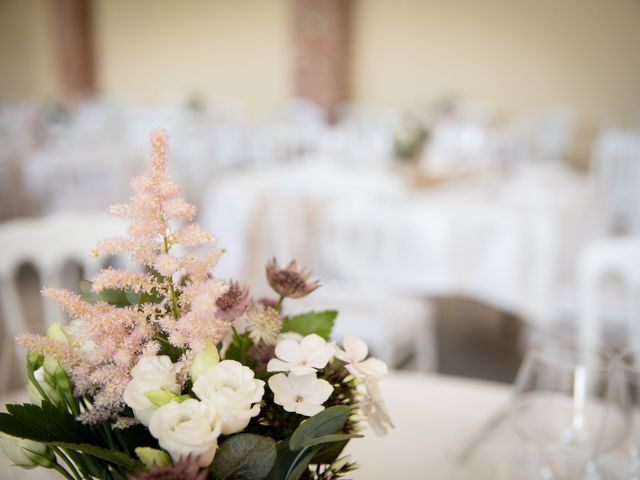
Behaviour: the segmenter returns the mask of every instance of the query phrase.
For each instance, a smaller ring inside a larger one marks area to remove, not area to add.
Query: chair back
[[[71,260],[82,267],[85,278],[91,278],[101,266],[100,260],[91,257],[91,251],[100,239],[125,233],[125,227],[121,221],[102,215],[91,215],[75,213],[61,213],[47,217],[34,219],[19,219],[0,224],[0,302],[4,328],[3,346],[0,359],[0,391],[6,388],[10,377],[13,355],[13,338],[28,331],[29,324],[22,308],[17,280],[18,269],[24,265],[31,265],[37,273],[41,285],[49,287],[61,287],[63,283],[63,268]],[[50,324],[63,320],[62,314],[58,307],[51,302],[45,300],[43,307],[45,328]]]
[[[640,348],[640,237],[620,237],[596,241],[587,246],[580,254],[578,269],[579,307],[579,330],[580,340],[587,349],[598,343],[602,334],[603,320],[612,315],[621,316],[628,326],[630,343],[634,348]],[[621,281],[624,291],[622,302],[615,312],[607,311],[603,307],[605,279],[612,275]]]

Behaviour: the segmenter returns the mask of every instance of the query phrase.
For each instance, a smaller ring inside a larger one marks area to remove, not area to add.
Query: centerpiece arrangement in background
[[[1,447],[16,465],[26,468],[42,467],[54,469],[68,479],[225,479],[254,480],[338,479],[357,467],[342,451],[350,439],[360,436],[366,419],[379,434],[391,426],[376,382],[386,374],[386,364],[369,356],[364,341],[347,336],[340,347],[329,341],[337,311],[324,311],[286,317],[283,301],[308,295],[319,286],[293,262],[283,269],[273,260],[267,267],[267,279],[278,297],[252,301],[248,291],[235,282],[219,280],[210,273],[223,251],[219,248],[203,250],[215,238],[192,221],[197,209],[179,197],[179,188],[167,173],[167,136],[162,130],[152,133],[152,169],[132,182],[135,193],[128,204],[112,206],[112,214],[131,219],[127,237],[104,240],[96,247],[96,255],[127,255],[142,268],[132,271],[104,268],[92,282],[81,282],[79,295],[65,290],[45,289],[43,294],[63,307],[73,319],[68,326],[52,325],[46,337],[28,334],[17,339],[27,350],[27,366],[31,403],[7,405],[0,417]]]

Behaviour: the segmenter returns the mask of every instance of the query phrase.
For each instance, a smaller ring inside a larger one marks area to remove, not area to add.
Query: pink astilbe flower
[[[70,371],[79,364],[80,358],[73,348],[66,344],[49,338],[34,334],[25,334],[17,337],[16,342],[30,351],[36,352],[42,355],[52,357],[60,363],[66,371]]]
[[[173,233],[173,243],[188,247],[192,247],[199,246],[214,240],[214,237],[205,229],[199,225],[191,223]]]
[[[157,256],[155,261],[154,266],[157,271],[164,276],[171,276],[180,269],[180,262],[177,258],[172,255],[168,254],[162,254]]]
[[[93,291],[98,292],[107,289],[131,289],[139,291],[149,292],[157,285],[152,276],[138,273],[120,270],[109,267],[99,272],[95,278],[92,287]]]
[[[210,270],[217,264],[223,252],[223,250],[219,248],[214,248],[209,251],[199,258],[194,256],[184,257],[182,260],[182,266],[189,275],[190,279],[194,282],[204,281],[208,278]]]
[[[73,318],[81,318],[88,315],[88,314],[91,309],[91,304],[83,300],[81,296],[64,289],[50,288],[43,288],[42,293],[45,298],[49,298],[61,307]]]
[[[164,206],[164,210],[169,217],[178,220],[182,220],[189,221],[193,219],[197,213],[197,208],[193,205],[187,202],[181,198],[174,198],[167,200]]]
[[[172,250],[173,246],[195,247],[214,240],[213,236],[196,223],[174,228],[176,222],[192,220],[197,209],[179,197],[180,190],[167,171],[167,135],[162,130],[152,133],[152,169],[131,181],[134,192],[128,203],[112,206],[111,213],[131,220],[126,237],[117,237],[101,241],[93,252],[97,255],[128,255],[135,262],[156,272],[140,273],[107,268],[95,277],[92,288],[96,293],[108,289],[128,289],[149,294],[141,297],[144,303],[123,307],[100,301],[93,304],[66,290],[46,289],[42,292],[65,309],[74,320],[72,346],[34,335],[21,336],[20,343],[29,349],[58,359],[70,375],[76,396],[90,395],[93,404],[79,416],[83,422],[92,423],[108,419],[121,419],[124,411],[123,392],[131,378],[131,371],[142,356],[159,354],[161,342],[168,342],[180,350],[176,365],[177,377],[181,383],[187,382],[193,357],[204,347],[206,339],[211,338],[216,343],[226,337],[231,327],[230,317],[243,312],[248,296],[246,291],[213,278],[211,271],[223,251],[218,248],[211,249],[201,257],[190,255],[179,257]],[[172,275],[180,271],[187,273],[180,283],[174,285]]]

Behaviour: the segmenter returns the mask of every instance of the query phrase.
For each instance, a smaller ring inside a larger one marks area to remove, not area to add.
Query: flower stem
[[[82,480],[82,477],[71,460],[69,458],[64,452],[63,450],[57,447],[52,447],[54,451],[68,466],[74,478],[77,479]]]
[[[179,312],[177,304],[177,299],[174,287],[172,276],[168,277],[170,293],[172,301],[172,312],[175,319],[179,319]],[[165,254],[169,254],[169,243],[167,237],[163,236]]]
[[[276,311],[279,313],[281,313],[282,305],[285,298],[283,295],[280,295],[279,299],[275,307]]]
[[[54,464],[52,468],[59,472],[62,475],[67,479],[70,480],[78,480],[77,478],[73,476],[63,467],[56,463],[57,464]]]

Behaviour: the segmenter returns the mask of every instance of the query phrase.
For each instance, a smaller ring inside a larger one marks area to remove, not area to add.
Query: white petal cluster
[[[346,336],[343,341],[344,350],[336,348],[335,356],[346,363],[347,370],[355,377],[375,380],[384,377],[388,372],[387,366],[383,361],[373,358],[366,358],[368,354],[368,347],[364,341],[354,336]]]
[[[331,396],[333,389],[330,383],[325,380],[317,378],[317,370],[324,368],[333,357],[334,348],[321,337],[315,334],[311,334],[299,339],[291,338],[285,338],[280,340],[275,349],[276,358],[270,360],[266,369],[271,372],[289,372],[289,375],[279,373],[269,378],[268,383],[270,388],[274,394],[274,402],[282,407],[287,411],[307,416],[313,416],[324,409],[323,403]]]
[[[387,411],[377,382],[388,373],[388,366],[380,360],[373,358],[368,358],[368,347],[364,341],[356,337],[346,336],[343,341],[343,350],[336,346],[335,357],[346,363],[345,367],[352,376],[360,380],[360,390],[363,395],[360,406],[370,425],[377,435],[385,435],[389,428],[395,427]]]
[[[306,416],[312,416],[324,410],[323,404],[332,394],[333,388],[329,382],[317,378],[315,373],[299,376],[289,374],[279,373],[269,378],[268,384],[274,394],[274,402],[283,407],[286,411],[295,413]]]
[[[154,412],[149,424],[149,431],[159,441],[159,445],[169,453],[174,461],[182,460],[189,456],[197,461],[202,468],[211,464],[218,446],[217,441],[221,432],[222,422],[214,405],[208,402],[202,402],[195,399],[189,399],[180,403],[176,402],[169,402]]]
[[[260,402],[264,394],[264,381],[254,378],[254,372],[249,368],[234,360],[225,360],[209,368],[205,373],[199,376],[193,387],[193,391],[200,400],[208,402],[214,405],[222,422],[222,434],[226,435],[242,431],[248,424],[251,418],[257,415],[260,410]]]
[[[282,340],[276,345],[275,352],[276,357],[268,362],[267,369],[269,372],[290,371],[292,375],[298,376],[302,375],[313,374],[319,369],[324,368],[331,359],[333,355],[333,348],[321,337],[315,334],[311,334],[304,337],[299,341],[292,339],[286,339]]]
[[[124,402],[132,409],[136,418],[145,426],[149,426],[151,417],[158,407],[151,402],[145,395],[145,393],[159,390],[163,390],[177,394],[180,394],[180,387],[176,380],[176,373],[174,365],[168,356],[143,356],[132,370],[132,378],[128,384],[124,392],[123,397]]]

